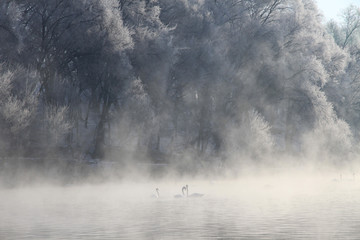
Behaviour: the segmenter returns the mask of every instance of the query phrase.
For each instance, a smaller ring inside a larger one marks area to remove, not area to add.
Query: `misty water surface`
[[[0,202],[0,239],[212,239],[356,239],[360,238],[360,181],[350,178],[337,179],[327,178],[315,179],[299,178],[293,179],[285,178],[256,180],[244,179],[237,181],[204,181],[141,183],[89,185],[66,187],[38,187],[2,190]],[[173,195],[181,193],[181,185],[189,184],[189,193],[200,192],[206,194],[201,199],[175,199]],[[152,198],[155,187],[160,187],[160,199]]]

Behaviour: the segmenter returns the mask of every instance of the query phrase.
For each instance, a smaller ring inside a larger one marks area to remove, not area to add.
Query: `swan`
[[[177,198],[181,198],[185,197],[185,192],[186,188],[184,185],[182,188],[182,195],[180,194],[175,195],[174,197]]]
[[[198,193],[194,193],[190,195],[188,193],[188,186],[187,184],[184,188],[186,189],[186,196],[189,197],[194,198],[198,198],[204,196],[204,194]]]
[[[150,197],[155,198],[159,198],[160,197],[159,190],[158,188],[155,189],[156,193],[157,194],[154,194]]]

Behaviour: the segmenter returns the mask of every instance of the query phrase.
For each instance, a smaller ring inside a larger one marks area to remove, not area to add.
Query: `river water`
[[[330,178],[313,179],[284,177],[276,180],[268,179],[245,179],[234,181],[185,181],[116,183],[108,184],[85,185],[61,187],[39,186],[0,190],[0,240],[11,239],[126,239],[360,239],[360,181],[351,178],[338,180]],[[181,194],[181,187],[189,183],[189,193],[198,192],[205,194],[202,198],[174,198],[174,194]],[[151,198],[157,186],[160,190],[160,198]]]

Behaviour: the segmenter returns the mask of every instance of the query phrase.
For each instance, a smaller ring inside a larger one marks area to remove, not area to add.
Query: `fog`
[[[145,239],[161,238],[165,239],[184,238],[206,239],[216,237],[244,239],[262,239],[285,238],[290,236],[294,239],[315,238],[325,239],[332,238],[357,238],[357,222],[359,191],[359,180],[352,175],[344,174],[341,178],[336,174],[317,175],[311,174],[288,174],[273,176],[249,176],[234,180],[196,180],[188,178],[162,181],[126,181],[97,184],[85,184],[65,186],[41,185],[1,190],[0,221],[0,235],[2,239],[118,239],[126,238]],[[189,197],[175,198],[175,194],[181,194],[181,187],[185,184],[189,184],[189,193],[198,192],[205,195],[199,199]],[[160,197],[154,197],[155,188],[159,188]]]
[[[89,0],[85,1],[57,0],[1,0],[0,5],[0,196],[0,239],[7,239],[194,239],[203,238],[270,239],[286,238],[299,239],[359,238],[356,232],[359,194],[360,154],[359,149],[360,57],[360,15],[358,7],[350,6],[344,10],[341,20],[325,22],[314,0],[223,0],[137,0]]]

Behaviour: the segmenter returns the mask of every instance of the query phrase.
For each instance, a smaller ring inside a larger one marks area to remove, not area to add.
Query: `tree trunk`
[[[111,104],[109,100],[110,99],[107,99],[104,104],[99,122],[96,129],[95,136],[95,143],[93,155],[92,157],[97,158],[102,158],[104,157],[104,153],[105,133],[105,126],[108,116],[109,111]]]

